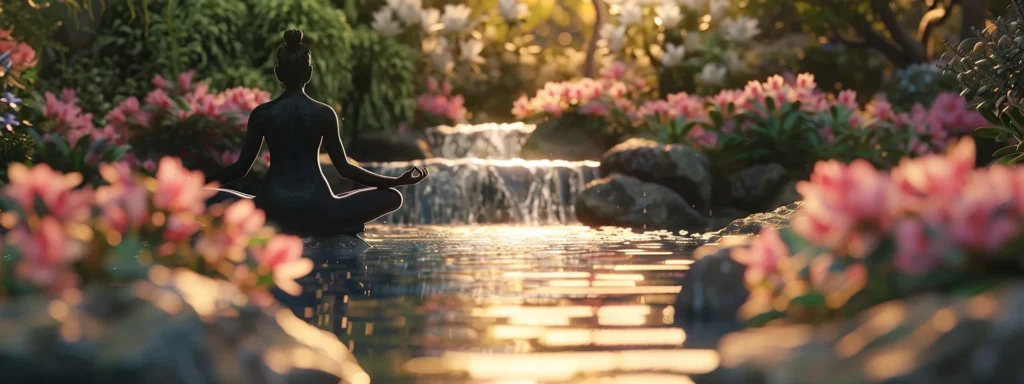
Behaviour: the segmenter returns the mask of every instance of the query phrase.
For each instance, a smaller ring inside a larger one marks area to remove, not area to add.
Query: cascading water
[[[520,123],[500,124],[492,124],[441,126],[426,130],[426,139],[436,157],[451,159],[472,158],[489,159],[513,159],[519,156],[521,149],[529,136],[537,126]]]
[[[402,208],[380,220],[387,223],[408,224],[486,224],[495,223],[537,225],[570,223],[576,220],[573,206],[574,200],[588,182],[596,178],[599,163],[544,160],[529,161],[519,160],[472,159],[432,159],[424,161],[361,164],[365,169],[388,176],[397,176],[414,165],[425,165],[430,173],[429,177],[418,184],[402,188],[405,200]]]

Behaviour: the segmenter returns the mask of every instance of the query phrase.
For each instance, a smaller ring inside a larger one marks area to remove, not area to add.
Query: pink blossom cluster
[[[834,284],[829,279],[842,277],[848,281],[866,282],[864,265],[869,259],[886,260],[892,255],[892,266],[902,273],[914,275],[946,270],[966,270],[968,264],[984,264],[1002,257],[1019,257],[1001,253],[1010,244],[1020,238],[1024,221],[1024,168],[1001,165],[975,169],[975,145],[969,135],[948,148],[946,154],[931,154],[903,161],[889,173],[879,171],[861,159],[846,165],[834,160],[817,163],[809,181],[799,183],[797,188],[803,199],[803,205],[791,222],[791,231],[835,259],[857,267],[850,275],[829,276],[827,267],[818,272],[811,268],[811,286]],[[748,283],[766,285],[777,288],[777,282],[790,279],[802,265],[790,265],[796,257],[780,240],[777,232],[768,228],[755,240],[750,250],[737,250],[732,255],[748,266]],[[880,246],[886,239],[895,242],[895,254],[888,254]]]
[[[106,115],[105,119],[108,125],[105,129],[115,132],[122,141],[126,142],[139,135],[164,134],[169,130],[183,131],[173,125],[195,123],[196,118],[214,122],[225,129],[206,132],[211,138],[202,152],[215,154],[216,160],[224,165],[226,160],[237,159],[240,148],[223,148],[220,138],[224,136],[236,136],[242,134],[247,126],[249,115],[257,106],[270,101],[270,93],[261,90],[241,87],[232,88],[219,93],[210,93],[208,83],[194,81],[195,71],[188,71],[178,75],[176,80],[172,82],[159,75],[155,76],[152,81],[155,88],[146,95],[142,101],[134,97],[126,98]],[[153,159],[139,159],[129,156],[129,162],[136,164],[151,172],[155,170],[156,164]],[[269,154],[265,153],[261,165],[269,164]]]
[[[514,102],[512,113],[519,119],[525,119],[542,114],[553,117],[557,117],[570,112],[588,116],[593,116],[605,118],[611,117],[614,111],[633,112],[635,105],[627,97],[628,88],[624,82],[607,78],[596,79],[584,78],[576,81],[558,82],[549,82],[531,98],[524,95]]]
[[[265,226],[265,215],[248,199],[226,207],[218,206],[208,209],[204,201],[217,191],[206,184],[201,172],[187,170],[177,158],[161,158],[155,179],[133,174],[127,163],[102,164],[99,171],[107,184],[97,188],[81,187],[82,177],[79,173],[61,174],[44,163],[30,168],[20,163],[11,164],[9,171],[10,183],[3,188],[3,198],[16,205],[22,213],[6,212],[2,221],[8,232],[0,244],[6,250],[16,250],[20,256],[15,271],[16,278],[53,294],[73,288],[91,277],[76,272],[76,262],[104,263],[104,259],[125,239],[132,238],[155,244],[150,251],[156,265],[195,267],[199,261],[223,278],[247,288],[257,288],[259,277],[271,274],[274,281],[293,293],[297,286],[294,279],[308,273],[312,266],[308,259],[302,259],[302,240],[294,236],[275,234],[272,228]],[[188,260],[188,255],[195,255],[202,260]]]
[[[53,124],[47,132],[48,139],[57,134],[67,136],[68,143],[75,144],[83,137],[87,137],[93,140],[104,139],[115,141],[119,135],[109,126],[100,129],[95,126],[92,113],[84,113],[77,103],[77,97],[75,91],[70,89],[64,89],[59,96],[49,92],[44,93],[45,103],[42,114]]]
[[[415,107],[417,111],[431,115],[437,118],[441,118],[449,120],[454,123],[465,123],[468,118],[468,112],[464,105],[465,101],[463,95],[452,95],[453,88],[450,82],[446,80],[440,82],[434,77],[427,78],[427,93],[419,96]]]
[[[10,60],[12,65],[11,73],[18,74],[36,65],[36,51],[30,46],[22,42],[16,41],[8,30],[0,29],[0,53],[11,52]]]

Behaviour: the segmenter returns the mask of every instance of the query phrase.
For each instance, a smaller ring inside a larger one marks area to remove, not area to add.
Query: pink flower
[[[804,198],[802,214],[792,220],[792,228],[803,237],[818,245],[832,247],[842,247],[854,245],[861,247],[872,242],[871,236],[851,236],[851,232],[860,226],[870,225],[883,231],[888,223],[886,207],[888,187],[888,179],[865,160],[859,159],[848,165],[832,160],[820,162],[815,165],[810,182],[799,182],[796,189]],[[855,239],[857,244],[851,244]]]
[[[967,137],[950,147],[945,156],[929,155],[914,159],[906,159],[892,170],[892,184],[894,188],[892,207],[896,215],[902,212],[922,212],[939,204],[943,204],[953,196],[958,196],[962,191],[974,169],[975,159],[975,147],[972,139]]]
[[[943,264],[943,255],[949,248],[949,244],[940,237],[930,235],[924,223],[920,220],[908,219],[895,223],[894,234],[897,249],[894,258],[894,265],[902,272],[913,274],[920,274],[933,271]]]
[[[809,73],[802,73],[797,76],[796,85],[798,89],[805,90],[812,90],[816,89],[817,85],[814,75]]]
[[[190,239],[200,228],[200,223],[196,221],[195,217],[187,213],[182,212],[170,215],[165,225],[163,233],[163,239],[170,243],[179,243]]]
[[[192,70],[178,74],[178,85],[179,89],[184,90],[188,90],[192,88],[193,83],[193,79],[196,72]]]
[[[150,92],[146,97],[145,102],[148,104],[158,107],[162,109],[169,109],[174,104],[166,92],[162,89],[157,89]]]
[[[856,110],[860,109],[859,103],[857,101],[857,92],[853,90],[844,90],[839,93],[837,101],[840,106],[844,107],[849,110]]]
[[[758,237],[754,240],[749,249],[735,248],[731,249],[731,255],[737,262],[746,265],[745,279],[749,285],[758,285],[766,279],[778,278],[778,274],[790,257],[790,251],[774,228],[767,227],[760,232]]]
[[[160,75],[155,75],[151,82],[154,86],[159,89],[165,89],[167,86],[166,80]]]
[[[310,260],[302,257],[302,241],[299,237],[288,235],[277,235],[270,239],[264,248],[256,254],[256,260],[262,266],[270,269],[273,274],[273,279],[278,288],[292,295],[299,295],[302,291],[302,287],[294,281],[312,271],[313,264]]]
[[[19,228],[13,232],[11,244],[20,251],[22,258],[16,266],[16,276],[27,281],[52,293],[58,293],[64,289],[73,288],[77,283],[77,277],[71,270],[71,264],[83,257],[88,249],[83,243],[70,237],[58,219],[51,217],[43,217],[40,221],[38,227],[31,232],[24,228]]]
[[[86,221],[90,215],[90,211],[92,195],[90,190],[85,189],[79,190],[74,189],[82,183],[82,176],[77,173],[63,174],[55,171],[46,164],[40,164],[29,168],[20,163],[11,163],[8,172],[9,182],[4,190],[5,195],[16,203],[26,212],[36,212],[36,199],[40,200],[47,213],[61,222],[76,221]]]
[[[215,194],[216,190],[205,188],[204,174],[200,171],[189,171],[184,167],[179,159],[171,157],[164,157],[160,161],[156,174],[157,187],[153,197],[153,202],[156,209],[165,210],[171,213],[185,212],[195,214],[201,214],[205,209],[205,200]]]
[[[31,47],[24,43],[15,41],[11,36],[9,31],[0,29],[0,53],[7,52],[11,52],[10,59],[12,65],[11,69],[11,73],[18,74],[36,65],[36,51]]]
[[[612,80],[621,80],[624,78],[627,71],[627,67],[625,63],[621,61],[616,60],[611,63],[602,73],[602,77]]]
[[[973,251],[991,253],[999,250],[1021,232],[1018,223],[1019,217],[1014,214],[1013,170],[1005,166],[999,165],[986,170],[975,171],[970,181],[955,202],[943,206],[949,210],[949,219],[948,232],[952,239],[962,248]]]
[[[260,230],[264,226],[266,217],[264,212],[256,207],[253,201],[249,199],[242,199],[232,204],[226,209],[223,217],[224,223],[224,228],[228,235],[232,237],[248,237]]]
[[[133,229],[142,227],[149,219],[149,194],[142,185],[136,182],[129,166],[123,163],[105,164],[100,166],[100,173],[108,185],[99,187],[96,192],[96,201],[103,209],[104,215],[101,219],[107,221],[113,229],[122,234],[126,233]]]

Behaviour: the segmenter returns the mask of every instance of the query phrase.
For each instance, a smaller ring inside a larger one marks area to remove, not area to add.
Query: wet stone
[[[843,383],[981,383],[988,384],[1024,382],[1024,370],[1019,363],[1024,356],[1019,346],[1024,339],[1024,281],[1014,280],[974,297],[954,296],[932,293],[879,305],[851,319],[815,326],[804,325],[770,326],[742,331],[726,336],[719,346],[723,366],[713,373],[695,378],[697,383],[723,383],[805,384],[830,382]]]
[[[760,232],[763,227],[771,227],[779,229],[788,227],[788,223],[797,213],[802,203],[796,202],[785,206],[780,207],[771,212],[753,214],[745,218],[739,219],[734,221],[719,232],[723,235],[745,235],[756,234]]]
[[[206,278],[187,271],[158,273],[156,279],[122,286],[86,289],[79,304],[53,301],[37,296],[24,297],[0,304],[0,381],[7,383],[252,383],[337,383],[340,378],[356,383],[368,383],[366,375],[345,346],[334,336],[305,323],[278,305],[258,306],[247,302],[245,296],[227,283]],[[293,356],[303,356],[303,361],[294,361]]]
[[[576,204],[576,214],[581,223],[592,226],[613,226],[651,230],[665,229],[675,231],[684,230],[694,232],[703,232],[707,225],[707,219],[702,216],[683,198],[668,188],[658,184],[646,182],[630,176],[614,174],[609,177],[591,182],[579,197]]]
[[[693,206],[699,212],[706,212],[710,205],[712,184],[709,159],[703,153],[684,145],[673,144],[669,145],[661,144],[651,140],[634,138],[614,146],[605,153],[601,161],[601,174],[605,176],[617,173],[631,176],[644,181],[662,185],[677,193]]]

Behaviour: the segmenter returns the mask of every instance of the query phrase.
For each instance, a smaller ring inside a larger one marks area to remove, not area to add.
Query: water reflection
[[[302,282],[305,294],[288,302],[298,314],[312,323],[337,334],[352,350],[375,383],[690,383],[687,375],[708,372],[718,365],[718,355],[713,351],[684,348],[687,333],[673,325],[673,305],[681,277],[689,268],[691,250],[702,240],[664,232],[637,234],[622,230],[595,230],[574,226],[530,227],[500,226],[372,226],[365,239],[374,247],[360,254],[315,253],[317,270]]]

